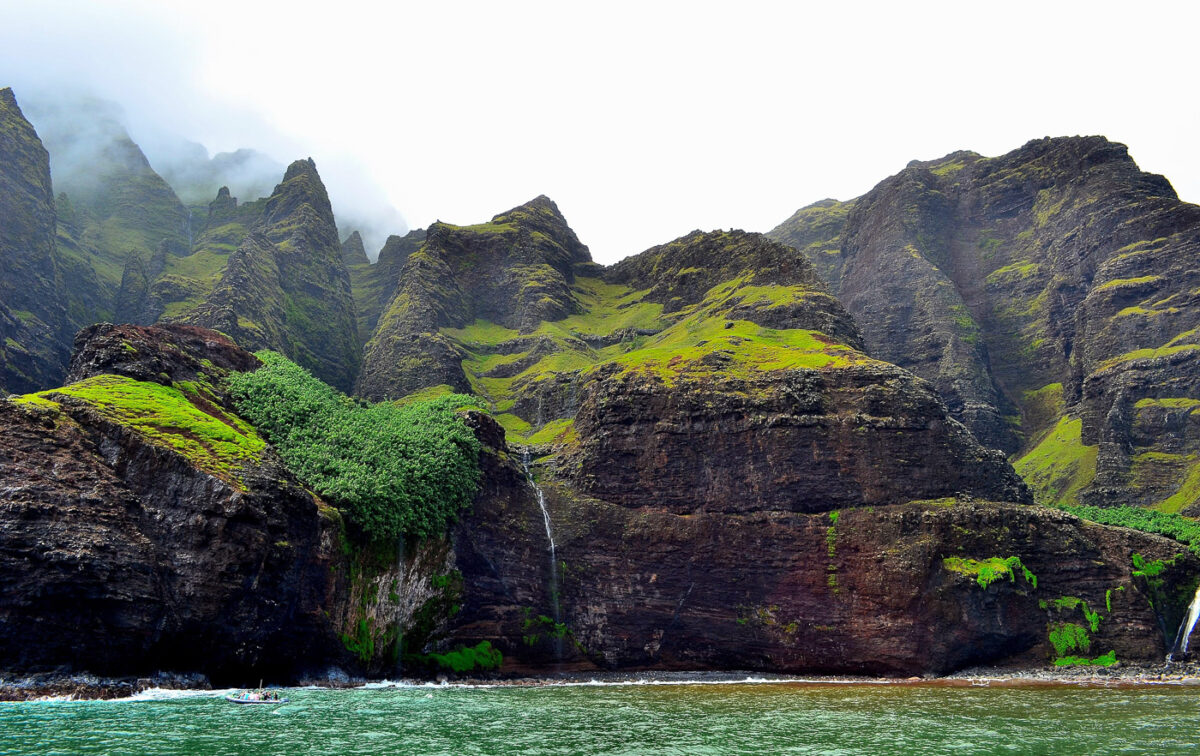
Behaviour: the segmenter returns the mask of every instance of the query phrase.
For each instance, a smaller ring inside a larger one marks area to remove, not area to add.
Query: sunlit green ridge
[[[592,382],[613,379],[652,380],[670,389],[681,381],[746,381],[782,371],[824,371],[868,364],[857,328],[808,262],[788,247],[744,231],[694,232],[606,268],[595,264],[552,201],[542,196],[478,225],[433,224],[419,247],[408,254],[389,302],[381,312],[366,351],[356,393],[374,401],[455,391],[473,393],[484,398],[515,444],[570,442],[573,420]],[[367,291],[358,301],[370,302],[375,294]]]

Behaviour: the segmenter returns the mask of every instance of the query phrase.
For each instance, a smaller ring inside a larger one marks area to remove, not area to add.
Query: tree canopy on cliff
[[[390,540],[406,534],[424,537],[440,534],[473,499],[479,480],[478,457],[481,445],[457,411],[465,406],[481,406],[478,399],[456,394],[400,405],[390,402],[367,404],[346,396],[279,354],[265,350],[257,354],[265,365],[255,372],[232,374],[226,382],[240,414],[268,438],[298,477],[312,489],[342,509],[371,539]]]

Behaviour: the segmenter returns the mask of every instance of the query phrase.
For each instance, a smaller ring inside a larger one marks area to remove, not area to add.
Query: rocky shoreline
[[[907,677],[833,676],[788,675],[747,671],[703,672],[615,672],[573,673],[501,679],[493,678],[426,679],[372,680],[335,675],[325,679],[303,681],[301,686],[337,689],[401,687],[423,685],[452,685],[466,687],[532,687],[562,685],[673,685],[702,684],[888,685],[960,687],[1098,686],[1109,687],[1119,686],[1170,685],[1200,686],[1200,662],[1143,665],[1119,663],[1110,667],[1084,667],[1019,669],[975,667],[944,676]],[[17,677],[0,676],[0,702],[83,700],[109,700],[127,698],[152,690],[214,690],[209,680],[202,674],[159,673],[151,677],[105,678],[85,673],[77,674],[50,673]]]
[[[148,677],[101,677],[88,673],[69,674],[63,673],[47,673],[17,676],[0,675],[0,702],[51,700],[107,700],[127,698],[152,689],[193,690],[211,690],[212,686],[205,675],[197,673],[178,673],[160,672]]]

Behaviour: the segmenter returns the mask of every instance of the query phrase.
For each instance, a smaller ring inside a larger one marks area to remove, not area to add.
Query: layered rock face
[[[205,302],[181,317],[183,321],[221,330],[247,349],[273,349],[285,354],[326,382],[348,391],[353,385],[360,359],[355,311],[349,276],[326,191],[311,160],[293,162],[275,192],[263,204],[263,224],[248,235],[230,257],[221,278]]]
[[[67,386],[0,402],[0,566],[0,656],[6,673],[65,669],[115,675],[146,674],[163,669],[199,670],[218,684],[247,684],[262,677],[284,681],[322,673],[331,664],[359,673],[393,674],[401,632],[418,624],[418,610],[445,602],[445,587],[435,579],[447,572],[448,544],[436,539],[405,551],[351,544],[340,514],[299,485],[272,449],[230,409],[220,380],[231,371],[255,370],[259,360],[221,334],[191,325],[142,326],[99,324],[80,333]],[[421,621],[442,623],[450,605],[442,613],[426,610]]]
[[[1166,179],[1139,171],[1122,146],[1097,137],[1036,140],[998,159],[958,152],[936,161],[913,164],[854,202],[840,228],[832,205],[820,204],[800,211],[771,234],[793,244],[814,261],[863,328],[869,354],[908,368],[933,381],[953,413],[990,447],[1030,453],[1017,466],[1045,501],[1115,503],[1131,500],[1174,512],[1192,505],[1200,494],[1194,483],[1198,450],[1188,415],[1200,389],[1187,357],[1195,347],[1194,259],[1200,238],[1200,208],[1179,201]],[[1174,429],[1168,442],[1155,430]]]
[[[9,669],[35,669],[67,665],[100,673],[130,674],[169,666],[208,670],[215,676],[253,669],[289,671],[299,656],[327,657],[335,639],[322,610],[334,591],[328,542],[337,528],[317,515],[319,502],[296,482],[257,434],[221,405],[219,396],[204,388],[227,371],[253,365],[254,358],[211,330],[96,326],[73,363],[72,385],[0,404],[0,472],[4,479],[0,593],[0,653]]]
[[[55,209],[47,153],[33,128],[24,116],[10,88],[0,89],[0,258],[0,376],[0,389],[20,392],[51,385],[61,379],[68,354],[69,327],[55,245]]]
[[[630,507],[580,495],[545,468],[537,468],[557,548],[557,570],[552,577],[543,516],[530,485],[517,465],[496,456],[486,467],[485,488],[473,511],[454,531],[455,565],[463,574],[462,611],[451,620],[451,640],[469,645],[486,639],[504,651],[508,671],[524,674],[548,669],[732,669],[776,672],[903,675],[944,673],[976,664],[1040,666],[1067,654],[1091,659],[1114,651],[1118,660],[1156,662],[1165,656],[1191,597],[1199,562],[1177,542],[1133,531],[1088,523],[1061,512],[1025,505],[949,499],[809,514],[773,509],[675,512],[671,502]],[[1164,560],[1163,583],[1153,586],[1130,560],[1134,552],[1149,562]],[[1011,567],[985,586],[969,562],[1009,561]],[[1083,635],[1082,645],[1066,652],[1056,649],[1051,637],[1070,625]]]
[[[836,369],[796,370],[753,378],[727,377],[715,372],[682,373],[671,384],[651,376],[633,375],[594,380],[586,385],[574,428],[579,447],[567,451],[572,481],[580,492],[629,507],[654,505],[675,513],[704,512],[747,513],[769,510],[814,512],[965,494],[1005,501],[1027,501],[1027,490],[999,453],[982,449],[961,425],[947,417],[945,408],[926,383],[888,364],[865,362]]]

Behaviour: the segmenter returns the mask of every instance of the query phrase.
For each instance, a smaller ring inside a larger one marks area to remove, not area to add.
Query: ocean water
[[[151,691],[134,699],[115,701],[0,703],[0,754],[18,754],[530,754],[1200,754],[1200,688],[1174,685],[1126,687],[949,687],[934,685],[760,683],[756,684],[584,684],[523,687],[388,686],[346,690],[286,689],[290,703],[270,706],[238,706],[224,701],[222,692]]]

